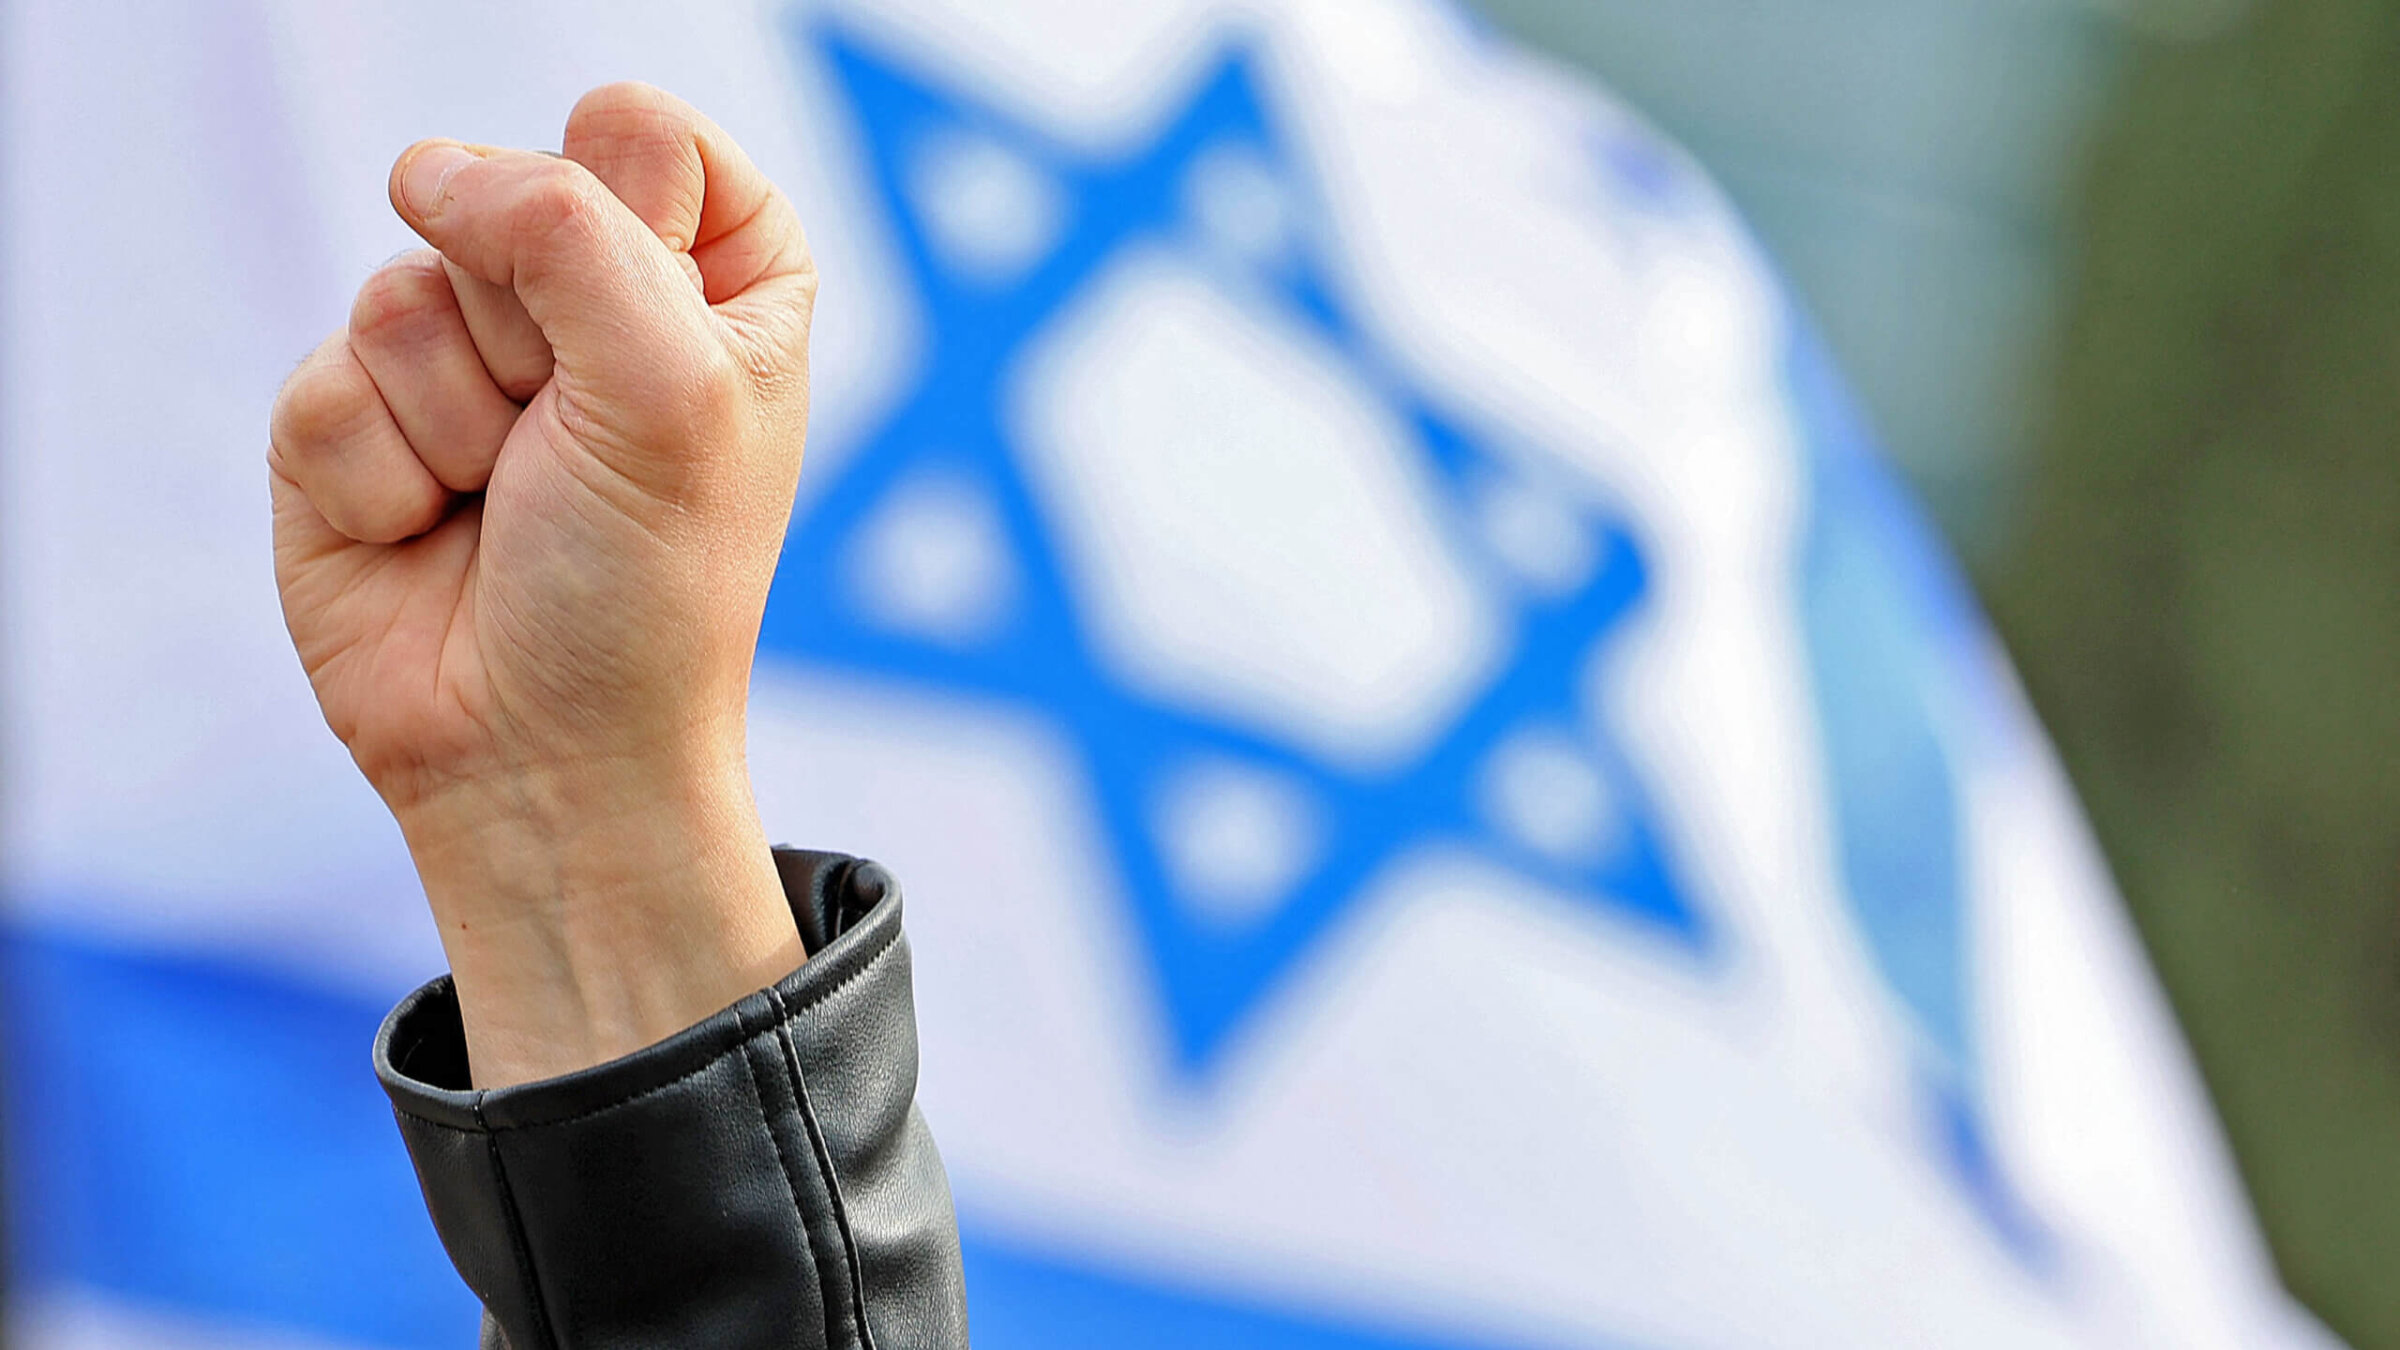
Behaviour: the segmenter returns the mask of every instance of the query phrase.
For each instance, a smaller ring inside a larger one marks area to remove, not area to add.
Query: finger
[[[556,353],[513,291],[473,276],[445,258],[443,265],[469,332],[491,378],[506,396],[520,404],[528,402],[551,377]]]
[[[406,254],[376,271],[360,289],[348,325],[349,344],[418,460],[451,492],[481,491],[519,409],[495,383],[473,339],[439,254],[429,249]]]
[[[682,100],[652,86],[629,82],[596,88],[580,100],[568,119],[563,144],[565,156],[585,166],[673,251],[692,257],[706,299],[720,304],[774,278],[812,271],[803,231],[790,204],[721,128]]]
[[[286,470],[279,455],[271,449],[268,457],[274,546],[279,575],[287,586],[294,576],[325,558],[355,549],[357,543],[329,524]]]
[[[285,383],[270,418],[270,464],[276,474],[297,486],[328,524],[351,540],[388,544],[418,535],[441,521],[451,497],[411,449],[344,333],[337,333],[317,349]]]
[[[558,379],[572,375],[575,388],[560,390],[593,416],[604,399],[618,424],[610,429],[640,439],[700,413],[693,396],[711,389],[702,366],[723,354],[710,333],[707,311],[660,240],[583,166],[560,157],[427,141],[410,148],[394,166],[390,183],[394,205],[420,235],[469,275],[513,291],[557,354]]]

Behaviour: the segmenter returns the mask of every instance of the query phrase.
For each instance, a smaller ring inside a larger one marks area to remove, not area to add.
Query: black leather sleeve
[[[456,997],[446,976],[415,992],[385,1020],[374,1051],[435,1225],[457,1269],[487,1309],[483,1345],[518,1350],[647,1350],[821,1347],[825,1350],[949,1350],[967,1345],[962,1269],[946,1176],[914,1101],[918,1060],[909,961],[897,884],[873,862],[779,848],[775,857],[811,957],[792,976],[664,1042],[605,1065],[547,1081],[488,1091],[471,1089]]]

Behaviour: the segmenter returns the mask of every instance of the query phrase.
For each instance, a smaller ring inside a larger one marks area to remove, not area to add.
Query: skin
[[[802,458],[808,404],[807,341],[817,277],[795,212],[720,129],[678,99],[643,85],[595,89],[570,114],[561,156],[425,140],[401,155],[389,179],[393,207],[431,247],[391,261],[363,284],[349,318],[287,381],[272,411],[269,456],[276,571],[288,629],[330,726],[401,824],[455,976],[475,1083],[503,1087],[598,1064],[660,1040],[790,973],[805,955],[774,870],[747,776],[744,717],[752,657]]]

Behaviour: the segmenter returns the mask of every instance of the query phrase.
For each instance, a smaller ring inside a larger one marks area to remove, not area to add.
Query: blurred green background
[[[1493,23],[1599,74],[1715,170],[1815,313],[1886,440],[1966,558],[2073,775],[2200,1060],[2290,1286],[2361,1350],[2400,1346],[2400,343],[2400,0],[1479,0]]]

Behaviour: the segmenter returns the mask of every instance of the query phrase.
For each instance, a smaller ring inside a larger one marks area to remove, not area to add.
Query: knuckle
[[[562,159],[549,161],[525,183],[519,209],[519,225],[531,239],[543,241],[590,236],[596,229],[599,218],[598,184],[590,172],[572,161]]]
[[[354,338],[385,342],[403,339],[456,303],[439,254],[423,249],[394,260],[370,275],[360,288],[349,316],[349,331]]]
[[[707,438],[740,425],[748,410],[753,386],[743,358],[724,344],[709,343],[691,363],[679,393],[673,420]]]
[[[695,389],[704,405],[713,407],[727,405],[739,399],[745,390],[745,362],[724,343],[706,343],[703,348],[704,354],[696,364]]]
[[[648,444],[710,444],[738,437],[749,422],[757,393],[742,356],[725,344],[709,343],[660,364],[657,381],[635,407],[620,407],[612,418],[590,417],[585,431],[590,435]]]
[[[355,426],[364,409],[364,396],[341,368],[327,361],[313,359],[287,379],[270,413],[270,446],[282,464],[303,464],[317,457]]]

